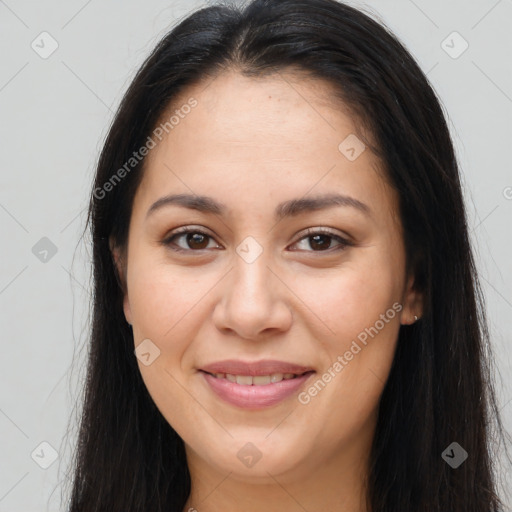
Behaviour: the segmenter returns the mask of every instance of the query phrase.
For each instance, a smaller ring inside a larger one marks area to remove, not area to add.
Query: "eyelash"
[[[348,247],[353,245],[353,243],[329,230],[322,228],[308,228],[303,236],[293,244],[295,244],[305,239],[313,237],[315,235],[325,235],[339,242],[339,246],[336,248],[332,248],[316,251],[312,250],[304,252],[325,253],[330,253],[344,250]],[[188,234],[200,234],[213,240],[213,237],[200,229],[185,227],[176,230],[161,243],[174,251],[182,253],[199,252],[207,250],[207,248],[201,249],[184,249],[176,245],[172,240],[178,237]]]

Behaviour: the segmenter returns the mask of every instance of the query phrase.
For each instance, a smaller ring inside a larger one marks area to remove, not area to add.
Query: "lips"
[[[277,404],[286,398],[298,391],[314,372],[313,368],[281,361],[269,360],[250,363],[236,360],[227,360],[203,366],[200,370],[210,388],[218,397],[235,406],[248,409],[259,409]]]
[[[226,360],[209,364],[200,368],[203,371],[212,374],[223,374],[254,376],[260,376],[276,374],[288,374],[301,375],[309,371],[313,371],[313,368],[292,363],[275,360],[264,360],[256,362],[246,362],[239,360]]]

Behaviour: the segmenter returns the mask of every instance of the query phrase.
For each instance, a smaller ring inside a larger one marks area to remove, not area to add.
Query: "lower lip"
[[[264,385],[242,385],[231,382],[226,379],[217,378],[208,373],[201,371],[206,381],[214,392],[221,398],[227,402],[238,407],[248,409],[259,409],[272,406],[284,400],[298,391],[314,372],[309,372],[295,378],[283,380],[277,383],[272,383]]]

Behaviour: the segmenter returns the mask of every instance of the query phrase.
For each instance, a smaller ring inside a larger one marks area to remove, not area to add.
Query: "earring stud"
[[[418,320],[418,316],[414,315],[414,320],[417,321]]]

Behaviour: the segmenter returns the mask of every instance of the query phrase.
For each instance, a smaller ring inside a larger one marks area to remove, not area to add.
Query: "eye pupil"
[[[175,239],[185,239],[185,244],[187,247],[176,248],[175,250],[187,251],[191,254],[193,250],[200,251],[208,249],[212,236],[202,232],[189,229],[177,233],[166,240],[162,241],[164,245],[174,246],[181,247],[173,241]],[[333,239],[337,239],[340,251],[351,245],[339,237],[333,234],[316,231],[312,233],[312,228],[310,234],[302,237],[299,242],[304,243],[308,240],[308,244],[311,252],[325,252],[330,251]]]
[[[192,247],[190,248],[203,249],[207,247],[208,243],[207,236],[200,233],[191,233],[187,235],[187,244]],[[201,245],[200,247],[194,246],[194,244],[198,244]]]
[[[322,250],[329,248],[330,242],[330,238],[332,238],[328,235],[317,234],[319,235],[310,236],[310,240],[315,240],[312,242],[310,241],[310,245],[312,249],[318,248]],[[320,242],[318,242],[318,240],[323,238],[324,239],[324,243]],[[327,239],[327,243],[325,243],[325,239]]]

